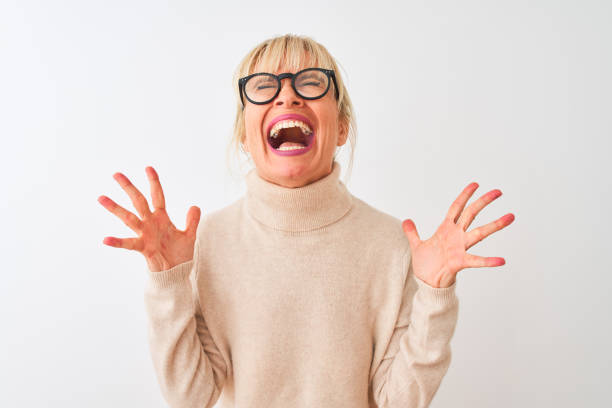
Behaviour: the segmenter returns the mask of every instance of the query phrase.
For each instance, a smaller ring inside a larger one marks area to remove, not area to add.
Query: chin
[[[314,169],[310,167],[309,163],[303,163],[296,160],[285,160],[276,163],[270,167],[268,173],[272,177],[275,184],[293,188],[302,186],[314,176]]]

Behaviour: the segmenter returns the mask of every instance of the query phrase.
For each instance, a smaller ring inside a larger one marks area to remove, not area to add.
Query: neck
[[[315,174],[310,175],[306,177],[302,177],[298,176],[300,178],[293,177],[290,175],[283,177],[271,178],[268,176],[259,172],[258,173],[259,177],[271,183],[282,187],[291,188],[296,188],[305,186],[313,183],[320,179],[325,177],[331,174],[333,166],[333,161],[328,168],[321,169]]]
[[[256,220],[272,228],[287,231],[307,231],[321,228],[337,221],[348,212],[352,204],[352,197],[344,184],[339,180],[340,170],[340,164],[334,160],[331,173],[309,184],[293,188],[279,185],[263,179],[254,168],[246,176],[247,191],[246,198],[246,205],[249,212]]]

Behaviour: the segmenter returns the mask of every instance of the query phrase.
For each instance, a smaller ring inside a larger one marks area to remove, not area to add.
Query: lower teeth
[[[280,151],[296,150],[301,149],[303,149],[307,146],[282,146],[276,149]]]

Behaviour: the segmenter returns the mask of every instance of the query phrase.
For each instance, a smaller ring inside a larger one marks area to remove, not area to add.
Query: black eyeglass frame
[[[296,94],[302,98],[308,100],[312,100],[319,99],[325,96],[329,90],[332,80],[334,85],[336,99],[339,99],[339,92],[335,75],[335,71],[321,68],[307,68],[294,74],[292,73],[282,73],[278,75],[264,72],[254,73],[250,75],[240,78],[238,83],[241,101],[244,109],[244,96],[250,102],[257,105],[263,105],[269,103],[277,97],[280,92],[282,85],[281,81],[286,78],[291,78],[291,85]],[[307,97],[302,95],[297,89],[295,85],[295,77],[306,71],[322,71],[328,78],[328,82],[326,90],[319,96],[315,97]],[[244,88],[247,81],[251,78],[263,74],[275,78],[277,82],[277,90],[273,97],[263,102],[257,102],[250,99]]]

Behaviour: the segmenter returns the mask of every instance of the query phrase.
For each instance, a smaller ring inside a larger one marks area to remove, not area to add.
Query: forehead
[[[317,58],[306,52],[302,52],[298,53],[286,53],[282,55],[275,55],[272,53],[263,53],[258,60],[254,62],[254,63],[249,71],[249,74],[257,72],[267,72],[277,74],[288,72],[294,73],[306,68],[315,67],[319,67],[320,63]]]

